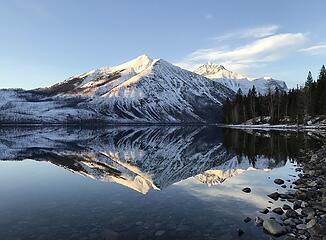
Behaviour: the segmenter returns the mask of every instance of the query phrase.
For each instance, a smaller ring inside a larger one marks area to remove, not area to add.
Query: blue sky
[[[309,69],[316,76],[322,64],[326,64],[326,17],[325,13],[326,1],[275,0],[271,1],[251,0],[242,1],[176,0],[153,1],[131,0],[107,1],[95,0],[91,1],[75,0],[39,0],[14,0],[8,1],[0,0],[0,88],[19,87],[28,89],[53,84],[69,77],[98,67],[116,65],[145,53],[154,58],[161,58],[189,69],[193,69],[200,64],[210,61],[223,64],[229,69],[251,76],[269,76],[286,81],[291,88],[303,82]]]

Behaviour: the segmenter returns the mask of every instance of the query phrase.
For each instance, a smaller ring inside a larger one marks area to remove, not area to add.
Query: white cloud
[[[312,55],[315,55],[326,54],[326,43],[321,43],[316,45],[315,45],[305,48],[300,49],[297,51],[302,52]]]
[[[264,26],[246,29],[232,32],[227,33],[223,35],[215,37],[214,40],[221,41],[225,41],[230,39],[245,38],[260,38],[270,36],[274,34],[279,30],[279,26],[275,25],[268,25]]]
[[[302,33],[284,33],[282,34],[276,34],[258,39],[257,39],[250,43],[236,48],[226,50],[219,47],[206,49],[199,49],[188,55],[180,62],[176,65],[189,69],[196,67],[198,64],[202,64],[209,61],[216,62],[223,64],[233,70],[241,70],[250,67],[259,67],[264,65],[265,63],[275,61],[289,54],[297,51],[304,45],[307,40],[306,36]],[[256,36],[263,33],[263,31],[251,31],[249,35]]]

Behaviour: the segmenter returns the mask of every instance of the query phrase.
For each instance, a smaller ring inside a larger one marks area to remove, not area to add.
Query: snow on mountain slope
[[[280,90],[287,91],[288,89],[286,83],[282,81],[273,79],[269,77],[257,78],[249,78],[242,75],[226,69],[224,66],[218,64],[208,63],[197,68],[194,72],[201,75],[218,82],[231,89],[235,92],[240,88],[244,94],[248,94],[250,88],[251,89],[255,86],[257,92],[263,95],[268,93],[269,89],[273,91],[277,88]]]
[[[95,70],[70,78],[65,81],[46,88],[41,88],[29,91],[17,90],[0,90],[0,95],[10,95],[10,98],[3,97],[0,101],[0,121],[10,123],[15,122],[56,123],[98,121],[114,123],[162,123],[217,122],[221,121],[221,111],[223,101],[234,96],[234,92],[222,84],[208,79],[195,73],[177,67],[161,59],[151,60],[146,54],[121,65],[113,67],[107,67]]]

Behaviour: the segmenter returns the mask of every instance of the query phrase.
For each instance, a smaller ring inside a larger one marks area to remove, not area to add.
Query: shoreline
[[[219,125],[222,127],[237,129],[242,129],[261,130],[286,130],[307,131],[326,131],[326,125],[280,125],[260,124],[255,125],[243,124],[229,124],[225,125]]]
[[[326,238],[326,144],[323,147],[317,150],[305,152],[297,159],[298,166],[298,170],[303,172],[298,174],[299,178],[291,183],[294,185],[294,189],[284,194],[276,192],[270,194],[267,196],[275,201],[281,200],[285,203],[282,208],[276,208],[271,211],[280,215],[281,215],[280,220],[276,220],[272,215],[259,226],[263,226],[264,231],[271,235],[275,236],[286,235],[283,239],[290,240],[302,239],[325,240]],[[277,181],[284,182],[281,178],[274,181],[278,185]],[[255,218],[262,220],[259,216]]]

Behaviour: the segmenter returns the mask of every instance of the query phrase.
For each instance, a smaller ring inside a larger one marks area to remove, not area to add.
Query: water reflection
[[[237,228],[241,227],[246,232],[240,239],[269,239],[253,223],[245,224],[242,220],[248,216],[254,218],[259,208],[266,207],[268,200],[266,194],[275,191],[274,178],[281,177],[285,179],[295,172],[289,160],[296,157],[300,148],[315,144],[311,137],[301,134],[246,132],[215,127],[153,127],[126,127],[100,129],[62,128],[12,128],[0,129],[0,188],[3,194],[0,195],[0,227],[7,230],[0,232],[0,239],[201,239],[237,239]],[[249,185],[253,191],[248,195],[240,190]],[[90,181],[90,178],[101,181]],[[85,178],[71,173],[77,173]]]
[[[15,128],[1,129],[0,146],[0,160],[17,160],[32,159],[38,161],[47,161],[79,174],[98,180],[118,183],[145,194],[151,189],[157,190],[165,188],[170,185],[193,176],[199,181],[211,185],[222,183],[226,179],[239,174],[251,168],[265,170],[283,166],[288,157],[294,158],[298,152],[299,145],[289,137],[278,134],[270,135],[264,135],[260,133],[246,133],[242,131],[209,127],[200,127],[191,126],[187,127],[123,127],[103,129],[57,128]]]

